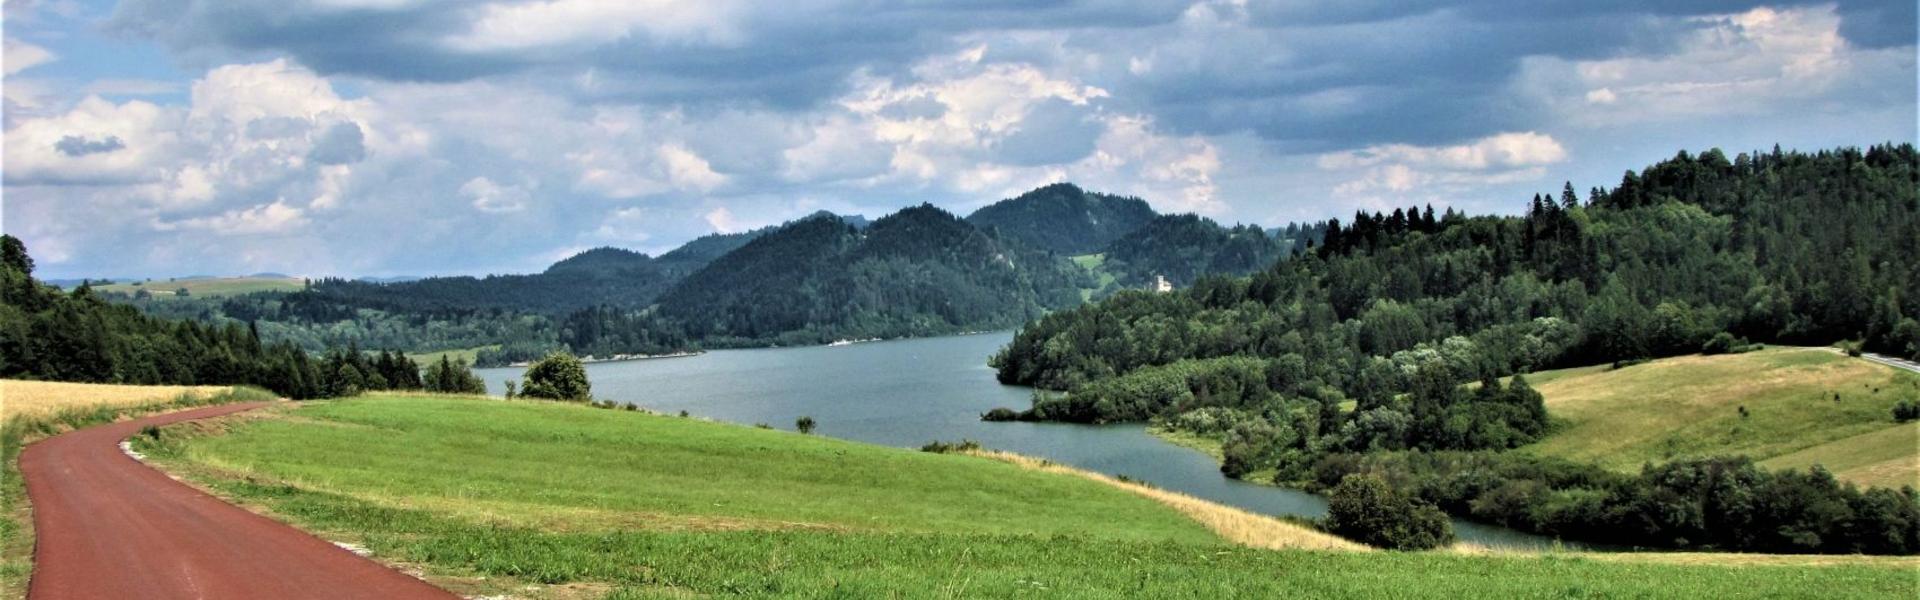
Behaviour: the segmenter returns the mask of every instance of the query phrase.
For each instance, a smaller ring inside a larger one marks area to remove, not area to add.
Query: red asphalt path
[[[452,594],[296,529],[239,508],[176,481],[124,454],[117,445],[143,428],[246,411],[269,405],[263,402],[208,407],[82,429],[37,442],[24,449],[19,464],[31,502],[37,541],[28,596],[31,600],[75,598],[104,599],[233,598],[237,599],[368,598],[399,600],[456,598]]]

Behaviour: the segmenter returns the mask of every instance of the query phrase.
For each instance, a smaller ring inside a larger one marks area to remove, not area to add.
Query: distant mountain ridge
[[[1138,198],[1088,192],[1071,183],[1057,183],[1033,190],[1011,199],[1003,200],[976,210],[965,220],[974,225],[1020,241],[1035,248],[1069,256],[1096,253],[1112,242],[1136,230],[1158,216],[1146,202]]]
[[[817,215],[795,221],[746,244],[695,273],[660,298],[656,314],[682,325],[690,338],[725,343],[816,343],[844,338],[889,337],[1011,326],[1050,310],[1077,304],[1085,275],[1063,259],[997,237],[941,209],[924,204],[878,219],[863,229],[838,218]]]
[[[1228,229],[1192,215],[1161,217],[1140,199],[1088,192],[1071,184],[1053,184],[979,209],[965,219],[925,203],[874,220],[822,211],[780,225],[702,236],[659,256],[616,247],[586,249],[531,274],[426,277],[401,281],[320,279],[305,288],[230,297],[223,302],[140,302],[129,293],[121,295],[152,313],[214,321],[254,322],[271,339],[292,340],[313,351],[350,342],[415,351],[493,347],[479,356],[491,365],[535,358],[558,347],[596,355],[669,352],[694,347],[814,344],[856,338],[922,336],[1013,327],[1038,316],[1149,282],[1162,273],[1183,286],[1204,273],[1250,271],[1260,259],[1277,255],[1257,228]],[[1215,260],[1219,252],[1236,252],[1235,260]],[[1103,251],[1118,258],[1103,265]]]

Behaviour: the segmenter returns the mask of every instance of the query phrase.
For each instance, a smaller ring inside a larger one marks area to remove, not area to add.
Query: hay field
[[[0,380],[0,419],[31,415],[48,414],[72,407],[117,406],[130,406],[171,401],[183,394],[209,396],[230,390],[230,386],[149,386],[13,380]]]

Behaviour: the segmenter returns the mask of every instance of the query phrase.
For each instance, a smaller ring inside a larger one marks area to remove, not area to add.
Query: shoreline
[[[693,357],[707,354],[703,350],[663,354],[631,355],[622,354],[603,358],[587,356],[579,358],[580,362],[587,364],[620,362],[661,359]],[[534,363],[530,361],[520,361],[497,367],[476,367],[480,368],[524,368],[529,367]]]

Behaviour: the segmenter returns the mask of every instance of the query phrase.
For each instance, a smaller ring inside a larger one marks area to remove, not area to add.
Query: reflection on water
[[[637,404],[659,412],[689,414],[744,424],[762,423],[790,430],[798,417],[811,415],[818,423],[816,434],[912,449],[930,441],[976,440],[988,447],[1048,459],[1107,474],[1121,474],[1206,499],[1267,514],[1323,517],[1326,503],[1313,494],[1225,479],[1210,456],[1155,439],[1140,425],[1093,426],[1043,423],[987,423],[978,416],[993,407],[1025,408],[1031,395],[1028,389],[998,384],[985,358],[1010,340],[1011,333],[1000,333],[855,344],[846,346],[714,351],[701,356],[590,364],[587,368],[596,397]],[[1455,520],[1455,531],[1462,540],[1491,546],[1532,547],[1551,545],[1551,540],[1506,529]],[[493,394],[503,393],[503,381],[520,377],[521,368],[478,369]]]

